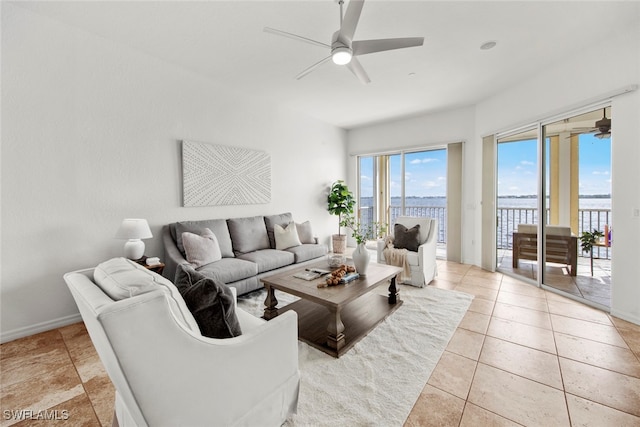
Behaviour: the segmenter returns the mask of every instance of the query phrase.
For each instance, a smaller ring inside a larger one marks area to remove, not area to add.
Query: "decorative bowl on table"
[[[340,267],[342,265],[346,263],[346,258],[345,254],[333,253],[329,253],[327,256],[327,262],[329,266],[329,267],[334,268]]]

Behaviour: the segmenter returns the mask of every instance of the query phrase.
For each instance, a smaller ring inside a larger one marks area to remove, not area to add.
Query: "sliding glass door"
[[[611,208],[611,108],[606,106],[533,126],[528,129],[497,135],[496,262],[498,270],[598,306],[610,307],[613,214]]]
[[[538,269],[537,260],[538,250],[537,231],[539,220],[538,173],[539,169],[538,156],[538,128],[529,128],[512,134],[500,135],[497,140],[497,178],[496,229],[497,268],[501,271],[510,273],[532,281],[537,281]]]
[[[545,227],[545,250],[543,284],[583,300],[606,307],[610,307],[612,241],[611,236],[613,217],[611,209],[611,136],[610,127],[611,107],[603,107],[547,124],[543,127],[546,170],[544,188],[548,211]],[[583,244],[587,242],[587,237],[593,237],[593,242],[583,248]],[[595,126],[601,120],[602,127]]]
[[[362,223],[382,222],[392,227],[398,216],[430,217],[438,219],[438,249],[440,257],[445,257],[446,245],[447,210],[447,149],[414,151],[372,156],[362,156],[358,157],[359,177],[359,214]]]

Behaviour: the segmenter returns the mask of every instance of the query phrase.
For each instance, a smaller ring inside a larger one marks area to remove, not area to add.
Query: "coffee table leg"
[[[263,319],[269,320],[279,315],[277,307],[278,302],[275,296],[275,289],[270,286],[266,285],[267,293],[264,304],[265,306]]]
[[[388,300],[389,304],[396,304],[398,300],[399,292],[397,289],[396,284],[396,276],[395,276],[391,278],[391,282],[389,288],[388,287],[389,293]]]
[[[341,318],[340,310],[339,309],[334,312],[332,311],[330,314],[330,319],[327,328],[328,333],[327,344],[331,349],[338,351],[345,345],[345,337],[343,333],[345,328]]]

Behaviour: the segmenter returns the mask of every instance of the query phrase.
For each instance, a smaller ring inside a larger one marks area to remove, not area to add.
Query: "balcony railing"
[[[512,237],[513,232],[517,230],[517,225],[522,223],[531,224],[538,224],[537,208],[517,208],[503,207],[497,209],[497,245],[498,249],[512,249],[513,245]],[[596,229],[604,232],[604,225],[611,227],[612,221],[611,209],[578,209],[578,237],[585,231],[592,231]],[[594,247],[594,257],[610,259],[611,254],[610,247]],[[578,248],[579,256],[588,256]],[[546,214],[548,223],[549,210],[547,209]]]
[[[430,218],[436,218],[438,221],[438,243],[446,243],[446,207],[420,206],[407,206],[405,209],[405,216],[410,216]],[[359,210],[361,224],[365,225],[372,224],[373,220],[373,207],[362,207]],[[390,206],[391,224],[395,223],[397,217],[402,215],[400,206]]]
[[[497,209],[497,249],[512,249],[513,245],[512,236],[519,223],[538,224],[537,208],[522,208],[502,207]],[[579,236],[583,231],[604,230],[604,226],[608,225],[611,229],[612,221],[611,209],[579,209]],[[446,243],[447,230],[446,225],[446,208],[429,206],[406,206],[405,215],[409,216],[438,218],[438,243]],[[373,224],[373,207],[363,207],[359,209],[361,224]],[[610,247],[594,247],[594,257],[610,259],[611,255]],[[396,218],[401,215],[401,206],[390,206],[392,225]],[[579,256],[588,256],[588,254],[583,254],[579,247]],[[547,209],[547,218],[550,213]]]

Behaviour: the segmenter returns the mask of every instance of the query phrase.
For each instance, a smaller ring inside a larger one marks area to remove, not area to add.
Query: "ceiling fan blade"
[[[353,57],[350,62],[346,65],[349,70],[364,84],[370,83],[371,81],[369,77],[357,58]]]
[[[414,37],[412,38],[404,38],[382,39],[372,40],[354,41],[352,44],[353,55],[363,55],[378,52],[411,47],[422,46],[424,42],[424,37]]]
[[[279,30],[268,27],[264,27],[264,32],[282,36],[296,40],[319,46],[325,48],[331,48],[331,46],[327,44],[311,39],[294,34]]]
[[[297,81],[298,80],[305,76],[327,61],[331,60],[332,56],[329,56],[325,58],[307,68],[301,72],[296,76]]]
[[[338,39],[347,45],[352,41],[362,10],[364,2],[364,0],[351,0],[349,4],[345,13],[339,33]]]

